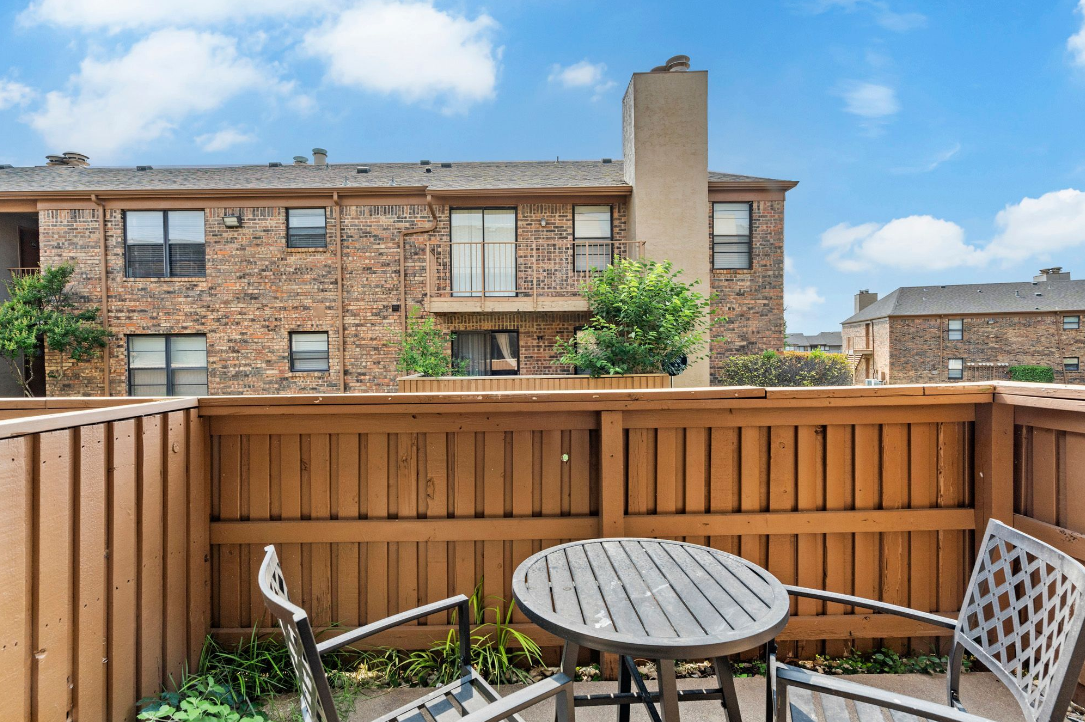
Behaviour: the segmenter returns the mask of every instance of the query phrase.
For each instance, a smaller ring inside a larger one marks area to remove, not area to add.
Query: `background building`
[[[675,380],[676,385],[708,385],[724,356],[779,347],[783,332],[784,195],[796,182],[707,171],[707,73],[688,71],[688,59],[679,56],[660,68],[632,76],[623,104],[624,162],[618,160],[518,162],[329,163],[323,148],[286,165],[210,167],[96,168],[77,152],[48,157],[48,165],[0,169],[0,224],[37,227],[41,265],[76,262],[75,290],[87,304],[101,306],[114,337],[105,360],[68,369],[62,381],[50,380],[48,394],[167,395],[392,390],[396,376],[394,344],[414,307],[458,334],[452,350],[477,374],[573,372],[553,365],[555,337],[569,337],[588,320],[586,301],[577,293],[582,282],[617,255],[673,261],[689,279],[716,293],[715,310],[729,319],[712,338],[710,361],[693,365]],[[11,267],[38,264],[13,252],[17,236],[0,234]]]
[[[1081,362],[1085,357],[1085,336],[1080,325],[1085,312],[1085,280],[1071,280],[1070,273],[1057,268],[1042,269],[1032,282],[901,287],[880,300],[866,289],[855,296],[855,314],[842,323],[844,349],[854,365],[857,381],[874,378],[890,383],[918,383],[1007,379],[1009,365],[1040,365],[1053,367],[1057,383],[1085,383]]]
[[[833,332],[821,332],[815,335],[807,335],[800,333],[790,333],[785,336],[785,350],[805,352],[819,350],[829,353],[842,353],[842,332]]]

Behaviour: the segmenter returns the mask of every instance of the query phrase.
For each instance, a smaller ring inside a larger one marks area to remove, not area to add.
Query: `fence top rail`
[[[592,377],[586,374],[532,374],[528,376],[503,376],[499,375],[479,376],[458,376],[436,377],[413,374],[397,378],[397,381],[412,380],[481,380],[506,381],[510,379],[526,378],[535,379],[587,379]],[[641,374],[624,374],[619,378],[651,378],[667,375],[660,373],[645,373]]]
[[[0,398],[0,410],[68,409],[92,409],[135,404],[161,400],[160,398],[148,397],[13,397],[11,398]]]
[[[1085,400],[1085,386],[1078,385],[1036,383],[1003,381],[997,381],[995,390],[1000,394],[1006,396],[1021,396],[1075,400]]]
[[[195,397],[180,397],[166,400],[155,400],[117,405],[103,408],[94,408],[24,417],[15,419],[0,421],[0,439],[10,438],[51,431],[135,418],[197,407],[199,400]]]
[[[869,387],[772,388],[754,387],[724,387],[669,389],[564,390],[556,391],[469,391],[349,394],[239,396],[200,397],[199,402],[201,412],[211,414],[228,413],[228,409],[249,409],[250,413],[257,407],[264,413],[273,413],[275,409],[284,410],[288,407],[332,407],[342,412],[348,407],[381,406],[405,406],[448,405],[548,403],[581,403],[594,406],[610,403],[641,403],[648,406],[658,403],[701,401],[754,400],[824,400],[844,404],[851,400],[872,400],[911,397],[937,396],[942,398],[957,397],[963,403],[991,402],[994,390],[994,384],[961,383],[956,384],[912,385]]]

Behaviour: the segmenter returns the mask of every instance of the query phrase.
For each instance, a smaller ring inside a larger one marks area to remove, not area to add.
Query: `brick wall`
[[[711,291],[717,296],[712,309],[729,320],[713,328],[710,361],[711,384],[719,384],[719,369],[727,356],[759,353],[768,349],[781,350],[784,342],[783,295],[784,219],[784,201],[754,201],[752,205],[751,226],[752,268],[748,270],[711,270]],[[708,223],[708,251],[710,268],[712,247],[712,203]]]
[[[1077,357],[1085,363],[1085,330],[1062,330],[1062,313],[989,315],[963,317],[963,339],[948,340],[947,317],[898,317],[875,323],[875,366],[877,371],[884,372],[889,383],[931,383],[948,381],[948,359],[959,358],[964,360],[964,381],[977,381],[1008,378],[1007,367],[981,364],[1033,365],[1051,366],[1055,371],[1055,381],[1059,383],[1085,383],[1085,371],[1063,371],[1063,357]],[[844,327],[844,337],[862,337],[862,323]],[[1085,317],[1085,311],[1067,311]],[[888,334],[877,334],[879,328],[887,329]]]

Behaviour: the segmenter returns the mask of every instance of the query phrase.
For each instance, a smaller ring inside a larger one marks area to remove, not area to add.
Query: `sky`
[[[501,0],[487,4],[458,0],[0,0],[0,164],[41,165],[47,153],[86,152],[94,165],[264,163],[327,148],[331,162],[581,159],[621,157],[621,97],[631,73],[648,70],[676,53],[690,55],[692,68],[709,71],[709,167],[714,170],[800,181],[787,197],[785,232],[785,301],[788,331],[838,330],[860,287],[885,295],[899,286],[1029,280],[1040,267],[1058,265],[1085,279],[1085,0],[930,2],[911,0],[751,0],[675,1]]]

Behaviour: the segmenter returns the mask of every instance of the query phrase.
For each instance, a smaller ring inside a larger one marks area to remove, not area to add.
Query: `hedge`
[[[1009,375],[1011,380],[1016,381],[1044,383],[1054,383],[1054,371],[1052,367],[1047,366],[1025,365],[1009,366]]]
[[[767,351],[762,354],[745,356],[733,356],[724,360],[721,372],[721,382],[725,385],[745,385],[767,387],[800,386],[844,386],[853,385],[853,374],[843,354],[829,354],[817,350],[810,352],[781,352]]]

